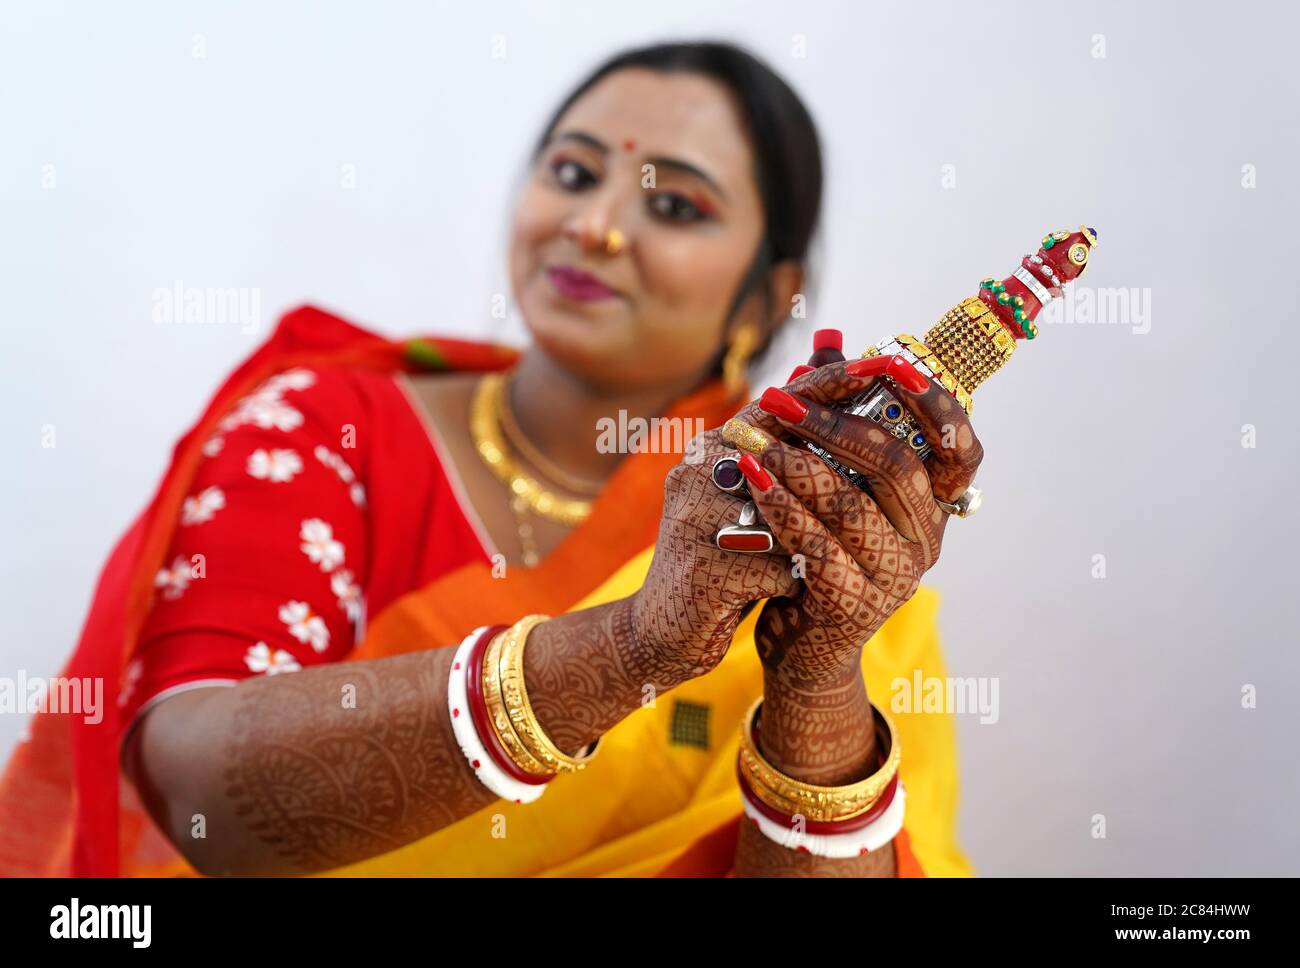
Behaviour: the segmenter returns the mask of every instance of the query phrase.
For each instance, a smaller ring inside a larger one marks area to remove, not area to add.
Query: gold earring
[[[747,386],[746,371],[749,360],[758,344],[758,328],[755,324],[747,323],[738,329],[729,346],[722,362],[724,383],[731,397],[740,397],[745,391]]]
[[[604,242],[604,251],[611,256],[616,255],[621,252],[624,246],[624,237],[620,230],[613,228],[607,232]]]

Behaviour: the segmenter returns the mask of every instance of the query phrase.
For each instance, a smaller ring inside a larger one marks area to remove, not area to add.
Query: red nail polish
[[[852,361],[845,366],[845,371],[848,375],[858,378],[877,376],[884,373],[893,357],[889,356],[872,356]]]
[[[744,454],[739,461],[739,467],[752,487],[756,487],[761,492],[765,492],[772,486],[772,479],[768,473],[751,454]]]
[[[813,371],[816,367],[805,364],[795,366],[786,382],[789,383],[806,373]]]
[[[783,390],[770,386],[762,395],[759,402],[760,408],[766,412],[790,423],[800,423],[807,414],[807,407],[796,398]]]
[[[887,373],[906,389],[914,393],[921,393],[929,388],[929,381],[904,358],[900,356],[891,356]]]

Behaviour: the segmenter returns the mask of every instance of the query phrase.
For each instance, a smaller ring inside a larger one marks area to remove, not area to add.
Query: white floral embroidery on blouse
[[[226,506],[224,493],[219,486],[209,486],[196,495],[188,497],[183,501],[181,525],[191,525],[204,523],[212,519],[216,512]]]
[[[315,457],[323,464],[333,469],[342,481],[349,486],[349,494],[354,503],[359,506],[363,506],[365,502],[365,490],[363,485],[356,480],[356,475],[348,463],[341,456],[322,445],[317,445],[314,450]]]
[[[300,642],[310,645],[318,653],[323,652],[328,648],[330,636],[328,628],[321,617],[312,613],[310,606],[306,602],[290,601],[279,608],[279,618],[287,626],[290,633]]]
[[[282,649],[271,650],[265,642],[258,642],[247,650],[244,659],[247,666],[253,673],[271,675],[300,671],[302,667],[290,653]]]
[[[270,377],[264,384],[259,392],[279,394],[288,391],[301,391],[309,388],[315,384],[315,376],[309,369],[295,368]]]
[[[272,377],[250,395],[242,399],[230,413],[218,424],[221,430],[228,431],[244,424],[252,424],[262,429],[274,429],[284,432],[295,430],[305,422],[301,413],[282,399],[284,392],[305,390],[314,384],[315,376],[309,370],[295,369]]]
[[[139,659],[134,659],[127,667],[118,700],[119,707],[125,707],[133,694],[141,678],[143,671],[143,662]]]
[[[318,564],[322,571],[329,573],[343,563],[345,556],[344,544],[334,538],[331,525],[320,519],[313,518],[302,521],[300,528],[301,549],[311,561]]]
[[[247,462],[247,471],[250,476],[256,479],[274,482],[289,482],[303,469],[303,463],[299,455],[291,449],[275,449],[270,451],[259,449],[249,455]]]
[[[343,569],[334,573],[331,578],[331,589],[337,598],[339,607],[346,613],[350,621],[355,622],[360,620],[362,600],[361,602],[362,589],[353,579],[351,570]]]
[[[206,457],[213,458],[220,454],[224,446],[224,439],[220,436],[214,435],[206,441],[202,448],[202,452]]]
[[[161,594],[164,599],[171,600],[178,599],[188,586],[191,577],[189,560],[182,556],[177,556],[171,565],[163,568],[158,571],[155,578],[155,587],[162,590]]]

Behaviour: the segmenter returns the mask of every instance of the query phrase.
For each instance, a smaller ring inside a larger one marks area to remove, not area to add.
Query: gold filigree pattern
[[[926,334],[923,345],[968,395],[1009,360],[1015,349],[1015,339],[980,299],[971,297],[947,312]],[[962,404],[968,412],[970,407]]]

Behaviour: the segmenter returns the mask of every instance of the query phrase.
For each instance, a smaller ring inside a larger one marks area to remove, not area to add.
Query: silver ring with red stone
[[[715,462],[711,471],[711,476],[714,484],[722,491],[728,493],[747,493],[746,481],[743,473],[739,467],[739,453],[735,455],[719,457]]]
[[[716,546],[722,550],[755,554],[771,552],[775,546],[774,536],[759,522],[756,505],[751,501],[746,501],[742,508],[737,523],[720,528],[715,537]]]

